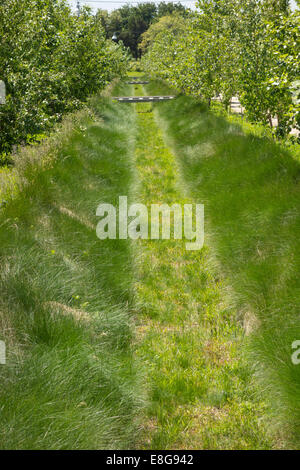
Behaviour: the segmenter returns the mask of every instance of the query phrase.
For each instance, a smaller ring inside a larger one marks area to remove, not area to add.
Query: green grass
[[[153,449],[264,449],[273,447],[268,437],[263,419],[266,407],[252,383],[252,372],[244,357],[242,345],[244,333],[237,319],[237,312],[225,299],[224,292],[225,286],[217,270],[212,267],[211,253],[207,245],[200,251],[185,251],[185,240],[167,240],[161,241],[141,240],[138,246],[136,256],[137,281],[136,286],[136,300],[139,313],[137,320],[138,341],[137,354],[147,366],[148,374],[149,404],[140,443],[140,448]],[[152,203],[174,203],[201,202],[200,198],[188,199],[174,156],[164,142],[157,114],[153,115],[152,104],[137,104],[138,121],[136,146],[137,188],[138,200],[149,206]],[[135,95],[144,95],[142,87],[136,86]],[[156,107],[159,113],[161,104]]]
[[[299,448],[300,424],[300,366],[293,365],[291,358],[293,341],[300,339],[300,325],[299,321],[300,307],[300,178],[299,147],[287,148],[247,129],[247,123],[243,126],[207,110],[205,106],[191,97],[179,96],[175,101],[162,103],[156,107],[165,127],[169,142],[176,153],[180,170],[192,196],[205,204],[206,216],[206,240],[211,247],[222,274],[231,291],[229,296],[238,313],[239,324],[243,323],[249,336],[248,360],[253,366],[257,380],[264,392],[272,411],[272,423],[277,432],[277,446],[282,445]],[[158,82],[147,86],[147,94],[167,93],[168,87]]]
[[[90,111],[82,112],[79,121],[69,122],[68,130],[62,142],[59,136],[49,155],[40,155],[40,162],[24,163],[22,177],[27,181],[0,212],[0,314],[1,336],[7,343],[7,365],[0,365],[1,388],[0,393],[0,448],[5,449],[101,449],[127,448],[134,445],[138,424],[137,416],[143,401],[140,366],[133,356],[132,344],[133,334],[132,316],[133,296],[132,288],[133,276],[131,247],[127,241],[100,241],[96,236],[96,208],[100,202],[117,203],[119,194],[131,194],[134,117],[133,109],[126,105],[120,106],[107,98],[97,97],[90,102]],[[129,89],[117,87],[113,93],[127,94]]]
[[[299,321],[299,197],[300,165],[288,150],[224,117],[215,115],[194,99],[180,96],[176,100],[157,104],[120,104],[104,96],[92,98],[87,109],[66,119],[60,131],[37,147],[25,149],[15,161],[15,169],[2,171],[0,197],[6,201],[0,210],[0,336],[7,344],[7,365],[0,365],[0,448],[5,449],[266,449],[299,446],[299,398],[300,368],[291,364],[291,342],[300,338]],[[130,200],[148,205],[155,203],[205,203],[205,245],[201,251],[186,252],[185,241],[117,240],[100,241],[96,236],[96,208],[101,201],[117,205],[119,195],[128,195]],[[116,85],[111,95],[144,95],[144,88]],[[169,88],[160,82],[147,85],[148,94],[169,94]]]

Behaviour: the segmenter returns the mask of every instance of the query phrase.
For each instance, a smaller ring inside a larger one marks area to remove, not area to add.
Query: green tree
[[[14,144],[31,141],[36,135],[48,130],[55,122],[61,119],[63,113],[79,107],[88,95],[102,89],[114,76],[124,74],[126,68],[127,56],[121,45],[116,45],[105,39],[105,33],[97,17],[93,17],[89,9],[84,8],[80,17],[73,15],[65,0],[0,0],[0,77],[5,81],[7,89],[7,103],[0,107],[0,121],[1,125],[0,142],[0,153],[8,153]]]
[[[140,55],[139,43],[141,42],[141,35],[146,32],[151,25],[161,17],[173,12],[177,12],[183,15],[188,13],[185,7],[180,4],[166,3],[162,2],[157,5],[154,3],[149,2],[133,6],[126,5],[114,11],[109,15],[109,19],[106,31],[107,33],[107,37],[112,37],[113,33],[116,32],[118,39],[122,41],[126,47],[130,48],[132,55],[137,59]]]
[[[144,54],[154,43],[157,39],[158,35],[165,34],[163,33],[169,32],[177,37],[181,34],[185,24],[184,18],[176,12],[162,17],[156,22],[150,25],[149,29],[143,33],[141,37],[141,41],[139,47]]]
[[[276,131],[277,136],[285,137],[293,127],[299,127],[299,114],[298,85],[300,57],[299,52],[299,12],[292,13],[287,2],[264,0],[242,0],[238,2],[231,0],[198,0],[198,12],[184,19],[183,31],[180,35],[171,34],[167,28],[155,36],[155,27],[143,36],[142,46],[147,52],[143,61],[151,72],[161,75],[182,91],[200,96],[210,104],[212,98],[219,95],[226,109],[232,96],[238,94],[250,120],[273,126],[274,118],[278,120]]]

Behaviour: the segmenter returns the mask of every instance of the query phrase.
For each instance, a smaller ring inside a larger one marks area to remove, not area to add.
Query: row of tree
[[[0,0],[0,79],[5,81],[7,92],[6,104],[0,106],[0,161],[4,162],[14,144],[29,142],[49,129],[53,124],[61,119],[63,113],[78,108],[90,94],[102,89],[113,77],[125,75],[128,62],[128,53],[122,45],[106,39],[105,31],[98,17],[91,15],[89,9],[83,9],[79,17],[73,14],[65,0]]]
[[[292,12],[287,0],[209,0],[198,0],[198,11],[184,18],[175,14],[161,19],[159,23],[152,25],[143,38],[143,44],[146,52],[143,58],[144,67],[153,74],[161,76],[186,93],[200,96],[210,104],[213,97],[220,96],[222,102],[227,109],[232,96],[238,95],[249,117],[253,121],[268,124],[272,127],[272,118],[277,117],[279,126],[274,131],[280,137],[287,135],[293,127],[300,128],[300,80],[300,44],[299,40],[300,24],[299,10]]]

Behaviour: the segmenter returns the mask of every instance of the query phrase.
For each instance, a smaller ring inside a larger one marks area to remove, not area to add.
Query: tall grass
[[[128,241],[97,240],[95,229],[97,221],[95,215],[97,205],[101,202],[117,203],[118,194],[129,194],[132,175],[133,126],[134,112],[128,105],[122,107],[103,97],[96,97],[90,103],[90,111],[81,114],[80,120],[69,126],[69,135],[64,136],[63,145],[58,137],[56,150],[52,144],[50,155],[45,155],[44,164],[25,164],[22,172],[26,182],[0,212],[0,311],[1,337],[7,344],[7,364],[0,366],[0,448],[5,449],[72,449],[127,448],[133,445],[138,425],[136,418],[142,402],[139,367],[132,354],[132,257]],[[129,91],[116,87],[115,94]]]
[[[300,339],[300,203],[300,173],[299,150],[282,146],[265,137],[242,131],[243,127],[211,112],[200,102],[190,97],[179,96],[176,100],[159,104],[158,112],[164,121],[169,139],[176,153],[182,174],[190,189],[190,194],[205,204],[208,241],[221,265],[225,278],[233,288],[232,299],[239,311],[240,323],[244,322],[249,337],[249,358],[272,407],[273,413],[273,423],[277,430],[278,439],[284,441],[287,446],[299,448],[300,424],[300,367],[293,364],[291,359],[293,341]],[[169,92],[167,86],[158,82],[147,85],[149,95]]]
[[[268,439],[263,418],[266,407],[261,397],[254,393],[250,368],[245,359],[242,348],[243,328],[236,321],[236,311],[224,298],[224,284],[210,262],[211,253],[207,246],[198,251],[186,251],[185,240],[141,240],[137,249],[137,266],[136,295],[139,314],[137,321],[138,340],[137,353],[148,366],[149,404],[141,438],[141,447],[149,449],[267,449],[272,447],[272,441]],[[181,204],[200,202],[198,198],[188,198],[185,185],[180,177],[174,155],[165,143],[157,114],[159,107],[153,112],[152,103],[136,103],[137,116],[136,160],[139,200],[149,207],[153,203]],[[143,94],[142,87],[136,86],[135,94]]]

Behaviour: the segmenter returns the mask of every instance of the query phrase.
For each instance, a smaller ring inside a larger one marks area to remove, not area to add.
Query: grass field
[[[119,193],[130,194],[132,171],[134,112],[130,107],[120,107],[107,98],[97,97],[90,104],[92,112],[83,112],[79,122],[68,128],[68,134],[62,143],[58,138],[56,149],[52,145],[52,156],[44,155],[47,165],[25,164],[24,175],[28,182],[0,213],[0,260],[1,264],[0,287],[0,310],[1,338],[6,341],[8,354],[6,366],[0,366],[1,381],[0,400],[1,405],[0,444],[1,449],[72,449],[127,448],[134,445],[138,423],[136,418],[143,401],[137,364],[133,357],[131,342],[133,333],[131,314],[133,294],[132,289],[132,259],[130,245],[125,241],[99,241],[96,236],[96,207],[101,202],[116,203]],[[129,93],[123,86],[119,93]]]
[[[168,142],[175,151],[180,170],[192,196],[205,204],[206,214],[207,240],[212,249],[223,278],[229,283],[231,303],[236,307],[240,325],[244,323],[248,338],[248,362],[253,365],[256,377],[272,410],[273,415],[272,424],[277,432],[277,446],[284,445],[299,447],[300,423],[300,368],[292,363],[292,343],[300,338],[299,312],[300,308],[300,204],[300,176],[299,147],[288,149],[260,135],[243,129],[242,125],[208,111],[204,105],[192,98],[181,96],[174,101],[162,103],[156,108],[164,124]],[[165,84],[152,82],[147,88],[147,94],[163,94],[171,92]]]
[[[171,102],[122,104],[102,95],[91,99],[86,109],[66,119],[57,133],[41,145],[27,148],[16,159],[15,170],[1,170],[0,251],[0,340],[5,340],[7,348],[7,365],[0,365],[0,449],[248,449],[299,448],[300,414],[300,366],[292,365],[292,341],[300,339],[299,315],[300,269],[299,241],[300,217],[299,195],[300,165],[295,149],[280,146],[247,125],[218,115],[193,98],[180,96]],[[200,251],[186,251],[185,240],[99,240],[96,236],[96,207],[105,202],[117,206],[120,195],[149,206],[154,203],[205,203],[205,245]],[[145,87],[117,84],[111,91],[112,95],[170,94],[169,88],[161,82],[152,82]]]

